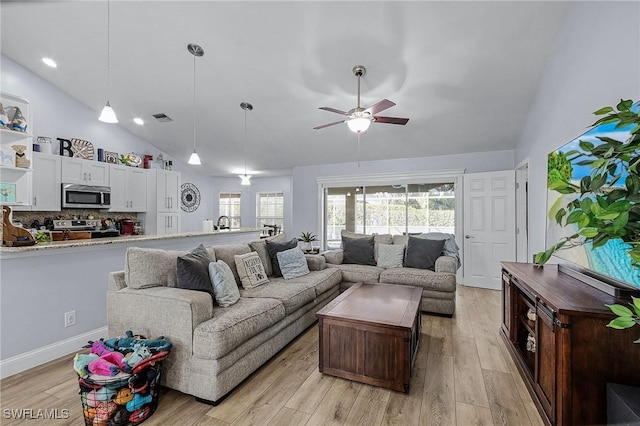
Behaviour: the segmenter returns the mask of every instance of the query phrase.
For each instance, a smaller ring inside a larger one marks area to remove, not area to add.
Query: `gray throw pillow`
[[[210,262],[208,269],[215,296],[215,300],[218,305],[224,308],[228,307],[234,304],[239,300],[240,296],[238,287],[236,283],[235,278],[231,269],[225,262],[220,260],[216,262]]]
[[[404,249],[404,245],[382,244],[378,244],[378,251],[377,266],[384,268],[399,268],[403,266]]]
[[[369,265],[376,266],[376,261],[374,255],[374,237],[348,238],[350,237],[342,236],[343,258],[343,264],[352,264]]]
[[[444,240],[431,240],[410,236],[409,236],[405,255],[404,266],[409,267],[423,269],[429,269],[434,270],[435,262],[441,255],[444,244]]]
[[[297,239],[294,238],[289,241],[281,243],[272,241],[267,241],[267,249],[269,253],[271,260],[272,268],[274,277],[281,277],[282,275],[277,256],[277,253],[293,248],[297,247],[298,243]]]
[[[211,283],[209,275],[209,263],[211,263],[211,259],[207,251],[202,244],[188,254],[177,257],[177,267],[176,271],[177,287],[180,288],[208,292],[215,300],[215,295]]]

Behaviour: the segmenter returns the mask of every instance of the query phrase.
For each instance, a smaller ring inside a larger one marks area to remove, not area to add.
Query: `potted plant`
[[[640,111],[633,111],[633,100],[622,100],[615,108],[610,106],[604,107],[593,113],[601,117],[591,127],[603,124],[615,124],[616,128],[632,126],[629,139],[623,142],[607,137],[598,137],[601,143],[596,144],[581,140],[578,149],[565,153],[566,158],[549,158],[549,188],[561,194],[577,194],[575,198],[557,212],[554,219],[558,225],[563,226],[574,224],[577,228],[575,233],[558,241],[548,249],[535,255],[534,263],[540,266],[547,262],[555,252],[562,249],[591,243],[594,248],[602,246],[612,240],[621,240],[627,244],[627,252],[629,263],[635,268],[640,268],[640,154]],[[578,160],[577,164],[591,168],[591,174],[584,176],[578,184],[571,182],[565,166],[568,161]],[[614,183],[619,185],[612,189]]]
[[[317,241],[317,238],[313,233],[309,232],[302,232],[300,237],[298,237],[298,242],[299,240],[302,244],[301,245],[301,249],[305,252],[311,252],[312,246],[311,242],[312,243],[313,241]]]

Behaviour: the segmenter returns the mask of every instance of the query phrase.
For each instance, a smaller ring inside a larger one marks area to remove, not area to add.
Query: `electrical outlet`
[[[65,327],[68,327],[76,325],[76,312],[77,311],[74,310],[67,312],[65,314]]]

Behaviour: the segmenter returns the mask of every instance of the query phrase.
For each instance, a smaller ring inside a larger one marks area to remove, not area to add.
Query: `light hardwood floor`
[[[543,425],[541,419],[498,333],[501,317],[500,292],[459,286],[456,315],[452,318],[424,315],[420,346],[409,393],[404,394],[319,374],[318,369],[317,327],[312,327],[279,353],[238,387],[216,407],[198,403],[193,397],[174,391],[162,388],[158,409],[144,425],[368,425]],[[72,368],[72,356],[67,356],[31,370],[8,378],[0,383],[1,425],[21,424],[18,420],[6,418],[6,409],[47,409],[68,410],[69,416],[65,419],[21,422],[46,425],[83,424],[82,410],[78,393],[77,378]]]

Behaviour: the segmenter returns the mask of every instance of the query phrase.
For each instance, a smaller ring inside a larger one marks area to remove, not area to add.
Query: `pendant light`
[[[252,176],[247,174],[247,111],[252,111],[253,109],[252,104],[243,101],[240,105],[242,109],[243,109],[245,113],[244,124],[244,157],[244,175],[238,175],[241,179],[241,185],[246,186],[251,185],[250,180]]]
[[[107,94],[108,99],[99,117],[99,121],[110,123],[118,123],[118,120],[114,111],[110,104],[109,97],[110,99],[110,2],[111,1],[107,0],[108,11],[107,15],[107,87]]]
[[[204,55],[204,51],[202,47],[196,44],[190,43],[187,47],[188,51],[193,55],[193,151],[188,161],[188,164],[195,165],[201,165],[200,159],[196,151],[196,66],[195,61],[196,57],[200,57]]]

